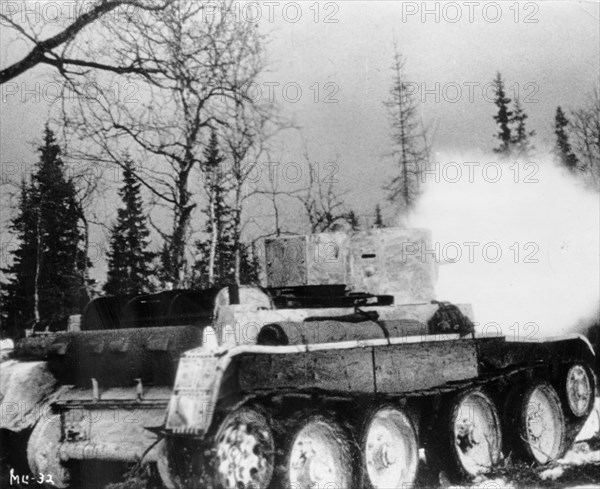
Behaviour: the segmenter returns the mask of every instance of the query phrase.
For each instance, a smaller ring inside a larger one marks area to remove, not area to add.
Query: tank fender
[[[229,365],[230,359],[228,355],[220,356],[208,348],[199,347],[186,353],[179,361],[174,387],[167,410],[166,425],[166,430],[173,433],[201,435],[205,434],[211,424],[215,405],[218,399],[218,392],[221,386],[223,374]]]
[[[59,390],[56,379],[49,370],[47,363],[42,361],[26,362],[15,360],[9,360],[2,363],[0,370],[0,429],[6,429],[15,432],[19,432],[34,426],[39,418],[45,414],[59,394]]]

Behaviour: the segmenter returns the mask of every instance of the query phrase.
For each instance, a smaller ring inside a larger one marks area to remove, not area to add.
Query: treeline
[[[38,149],[40,157],[30,180],[21,182],[18,207],[9,227],[18,244],[11,252],[12,264],[4,268],[0,308],[3,336],[19,337],[27,329],[47,330],[66,329],[69,315],[80,314],[93,295],[100,292],[89,277],[91,264],[87,256],[84,209],[77,190],[77,186],[62,158],[62,151],[52,130],[46,125],[42,144]],[[103,294],[129,296],[173,287],[168,275],[163,273],[169,253],[152,251],[147,211],[143,202],[140,180],[136,176],[136,166],[130,156],[126,156],[122,164],[122,186],[117,190],[121,200],[115,221],[110,227],[107,279],[102,288]],[[235,243],[231,221],[232,211],[226,200],[230,185],[220,165],[224,161],[219,152],[217,136],[213,133],[206,149],[202,168],[208,175],[209,198],[204,212],[206,216],[205,238],[193,242],[195,259],[186,287],[191,288],[215,287],[234,283]],[[242,243],[241,278],[243,284],[256,284],[258,280],[258,265],[246,245]]]
[[[424,173],[432,162],[431,151],[432,142],[427,126],[423,121],[418,110],[419,96],[415,91],[410,89],[410,83],[405,70],[405,59],[396,51],[392,66],[393,78],[389,98],[385,103],[388,110],[392,130],[391,137],[393,145],[391,156],[398,170],[386,188],[388,201],[399,206],[401,212],[409,213],[414,208],[423,191]],[[600,182],[600,98],[597,89],[588,98],[583,106],[570,111],[570,116],[559,105],[556,109],[554,121],[548,121],[548,127],[553,123],[555,137],[552,151],[558,164],[563,166],[591,187],[598,190]],[[512,100],[507,96],[504,79],[498,71],[493,81],[495,112],[492,116],[497,126],[497,131],[494,137],[498,144],[492,148],[500,161],[516,161],[525,162],[536,156],[535,131],[528,128],[528,115],[518,98]]]
[[[17,212],[11,223],[10,229],[19,242],[18,247],[12,251],[12,264],[1,271],[9,278],[2,286],[1,307],[3,333],[17,337],[24,329],[37,323],[47,326],[64,327],[68,316],[79,312],[88,300],[86,285],[89,264],[81,224],[83,213],[73,180],[67,177],[65,165],[61,157],[61,150],[51,130],[46,126],[42,145],[38,149],[40,156],[37,168],[30,181],[22,181]]]
[[[127,151],[120,165],[122,177],[118,193],[120,198],[114,222],[109,224],[106,282],[98,284],[90,278],[91,263],[88,258],[88,221],[81,191],[73,173],[63,159],[63,152],[52,130],[46,125],[42,144],[38,147],[39,159],[30,178],[20,183],[20,195],[10,227],[17,246],[11,250],[12,263],[3,269],[0,313],[3,336],[20,337],[28,330],[57,330],[66,328],[69,316],[82,313],[89,300],[98,294],[129,296],[174,288],[170,275],[164,272],[172,265],[168,247],[156,248],[152,242],[149,215],[154,206],[143,203],[143,181],[138,174],[140,166]],[[201,212],[204,224],[200,239],[185,241],[193,260],[181,283],[186,288],[201,289],[237,283],[249,285],[258,284],[260,263],[252,245],[235,236],[234,211],[232,204],[234,177],[226,167],[226,158],[221,151],[219,137],[212,130],[199,165],[207,196]],[[333,230],[359,231],[365,227],[365,222],[353,210],[347,211],[337,194],[321,194],[321,183],[301,190],[296,197],[304,206],[307,224],[304,232],[319,232]],[[376,228],[385,227],[381,207],[377,203],[369,226]],[[278,227],[267,235],[273,237],[287,233]],[[239,282],[236,276],[237,256],[235,247],[239,245]],[[333,207],[328,197],[335,199]]]
[[[589,97],[585,106],[571,111],[569,117],[561,107],[557,105],[553,124],[555,138],[553,152],[559,164],[588,181],[592,186],[597,187],[600,180],[600,98],[598,92],[594,91]],[[504,82],[500,73],[498,73],[494,81],[495,93],[495,101],[498,111],[494,117],[499,129],[496,137],[499,141],[499,145],[493,150],[503,159],[524,160],[533,156],[535,148],[533,144],[534,131],[528,130],[526,122],[528,117],[523,108],[518,98],[513,101],[507,97]]]

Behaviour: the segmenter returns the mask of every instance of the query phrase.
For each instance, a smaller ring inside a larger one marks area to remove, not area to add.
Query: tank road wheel
[[[406,414],[400,410],[393,407],[382,407],[376,411],[369,417],[363,433],[362,446],[366,478],[372,489],[397,489],[412,485],[416,477],[419,459],[417,435],[412,423]]]
[[[339,424],[330,419],[320,415],[316,415],[309,418],[302,424],[295,434],[290,445],[286,468],[287,480],[283,487],[291,487],[295,489],[308,489],[329,487],[339,489],[351,489],[353,479],[353,469],[350,445],[348,438]]]
[[[439,448],[436,454],[437,459],[448,472],[448,476],[455,479],[471,477],[488,472],[498,463],[501,457],[502,443],[502,436],[501,421],[494,403],[481,389],[473,389],[458,394],[451,402],[448,409],[443,416],[442,434],[443,440],[441,444],[433,442]]]
[[[203,489],[207,487],[210,476],[206,471],[206,447],[202,442],[184,437],[179,437],[166,437],[161,440],[156,448],[157,457],[156,462],[157,469],[163,484],[166,489]]]
[[[48,487],[55,487],[61,489],[69,487],[71,475],[70,470],[66,468],[60,460],[59,451],[61,439],[61,421],[59,415],[54,415],[49,417],[42,417],[33,430],[28,442],[27,451],[27,457],[30,470],[34,475],[45,474],[45,480],[49,483]],[[48,476],[53,479],[51,484]]]
[[[588,369],[584,366],[580,364],[574,364],[569,369],[566,376],[564,388],[567,404],[571,413],[577,418],[586,417],[591,412],[594,402],[594,383]]]
[[[519,443],[526,458],[540,464],[544,464],[560,457],[563,453],[565,446],[566,425],[559,398],[554,388],[544,382],[538,382],[529,387],[522,397],[517,418],[519,438]]]
[[[215,455],[213,465],[214,482],[217,489],[236,489],[241,488],[266,489],[270,483],[273,474],[275,449],[272,431],[264,415],[255,409],[247,408],[242,408],[228,415],[223,421],[215,437]]]
[[[168,439],[164,439],[159,442],[157,449],[157,469],[162,482],[166,489],[182,489],[183,485],[180,480],[177,468],[170,453]]]

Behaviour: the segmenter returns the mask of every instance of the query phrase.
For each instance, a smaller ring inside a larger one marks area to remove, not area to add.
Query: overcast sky
[[[487,100],[483,89],[499,69],[507,83],[508,95],[513,99],[518,89],[531,126],[538,134],[536,145],[541,148],[552,145],[552,130],[554,111],[559,104],[565,108],[578,106],[599,82],[599,4],[590,2],[473,2],[471,23],[467,3],[453,3],[458,9],[443,3],[429,3],[425,6],[432,12],[423,17],[422,2],[339,2],[338,24],[314,23],[308,19],[297,24],[281,23],[276,25],[271,49],[275,81],[296,81],[304,88],[316,83],[335,82],[339,87],[338,104],[314,104],[307,95],[301,104],[286,104],[302,126],[307,139],[316,151],[335,150],[343,156],[344,170],[357,178],[378,180],[386,165],[379,156],[389,150],[389,125],[382,102],[389,90],[394,39],[406,59],[409,79],[413,80],[421,95],[423,119],[435,130],[434,146],[441,152],[490,150],[493,144],[495,106]],[[498,17],[496,5],[501,5],[501,17],[495,24],[490,21]],[[459,11],[463,17],[455,23],[448,22],[457,17]],[[515,11],[521,15],[515,23]],[[440,16],[436,20],[436,6]]]
[[[301,133],[287,135],[279,141],[284,163],[301,159],[302,147],[306,143],[313,158],[323,164],[338,154],[340,185],[350,191],[349,200],[359,213],[370,213],[376,202],[383,202],[382,184],[392,175],[393,168],[385,155],[390,152],[389,125],[383,102],[389,94],[394,40],[405,58],[408,76],[421,96],[422,119],[433,131],[435,148],[439,155],[458,152],[487,151],[493,147],[495,106],[486,98],[485,87],[499,69],[506,81],[509,98],[519,93],[531,128],[537,131],[535,143],[538,148],[551,147],[553,118],[557,104],[568,109],[578,107],[599,83],[599,2],[410,2],[346,1],[317,3],[309,1],[261,4],[260,11],[239,5],[240,18],[253,19],[260,15],[259,28],[271,35],[267,50],[270,72],[263,76],[262,97],[269,97],[269,88],[286,116],[294,120],[302,129]],[[43,96],[26,96],[24,89],[35,89],[35,83],[47,81],[52,70],[42,67],[28,72],[2,87],[0,130],[3,173],[11,162],[32,163],[37,159],[29,142],[39,140],[45,122],[52,109]],[[24,53],[22,44],[6,43],[12,34],[2,27],[2,66]]]

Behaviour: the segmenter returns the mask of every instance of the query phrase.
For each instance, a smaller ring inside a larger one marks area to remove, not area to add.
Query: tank
[[[2,429],[27,434],[27,459],[31,472],[50,474],[55,487],[66,488],[74,483],[74,466],[86,460],[155,464],[167,489],[210,488],[353,488],[397,489],[414,483],[422,460],[457,481],[488,472],[509,456],[542,465],[558,458],[570,447],[593,408],[596,390],[593,347],[579,335],[518,341],[499,335],[477,335],[471,306],[440,301],[435,295],[436,266],[428,230],[386,228],[351,234],[331,233],[266,240],[261,287],[230,286],[218,291],[174,291],[126,300],[104,299],[90,303],[78,331],[20,342],[0,373],[3,404]]]

